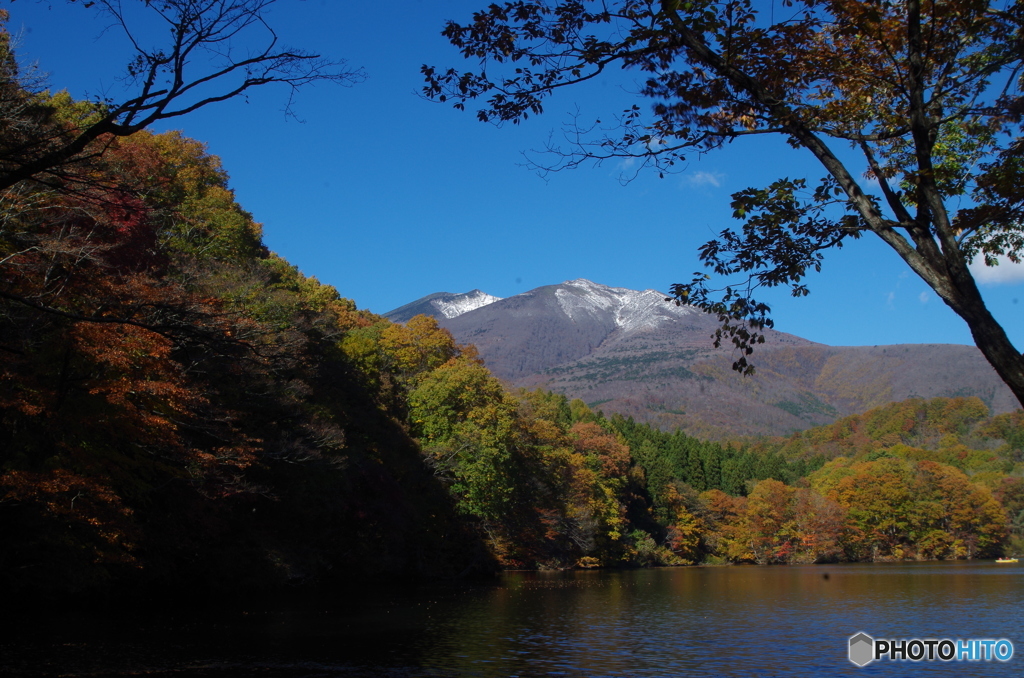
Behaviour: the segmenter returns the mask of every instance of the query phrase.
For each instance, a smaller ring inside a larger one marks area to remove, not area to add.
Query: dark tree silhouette
[[[265,15],[276,0],[97,0],[81,4],[111,20],[110,39],[118,32],[131,44],[134,55],[125,67],[124,81],[133,87],[124,99],[96,99],[90,115],[80,117],[76,125],[43,125],[52,114],[18,78],[17,68],[8,45],[3,45],[3,87],[7,96],[0,97],[5,136],[14,125],[33,128],[18,135],[19,143],[4,143],[0,152],[0,191],[27,179],[58,185],[68,166],[100,151],[92,143],[105,135],[125,137],[156,122],[185,115],[203,107],[237,97],[254,88],[279,84],[288,90],[286,109],[290,114],[292,99],[298,87],[323,80],[350,86],[363,78],[362,70],[305,51],[283,46]],[[166,37],[161,44],[149,44],[152,34]],[[164,24],[154,31],[153,24]]]

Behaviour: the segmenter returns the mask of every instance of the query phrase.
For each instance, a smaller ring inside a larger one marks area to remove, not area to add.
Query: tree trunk
[[[1012,391],[1020,404],[1024,408],[1024,357],[1013,345],[1005,331],[988,310],[972,279],[968,290],[958,289],[958,298],[952,299],[942,298],[967,323],[976,345],[1001,378]]]

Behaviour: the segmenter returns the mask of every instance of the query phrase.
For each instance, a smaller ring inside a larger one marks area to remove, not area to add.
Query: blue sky
[[[475,288],[503,297],[578,277],[625,288],[666,290],[698,270],[697,246],[732,224],[729,194],[749,186],[763,186],[781,176],[818,178],[822,173],[806,156],[773,139],[742,141],[707,156],[690,158],[684,172],[661,179],[646,173],[624,187],[618,180],[623,168],[609,163],[540,177],[523,167],[523,152],[543,147],[577,111],[583,120],[604,119],[634,103],[631,74],[616,73],[550,99],[544,114],[521,125],[498,127],[477,122],[473,114],[418,98],[421,65],[468,67],[439,34],[447,19],[465,20],[488,3],[483,0],[401,0],[396,3],[360,3],[331,0],[280,0],[268,16],[284,42],[365,68],[367,80],[350,88],[322,84],[300,92],[294,109],[303,122],[288,119],[282,111],[288,93],[271,88],[197,111],[166,126],[208,143],[209,151],[221,157],[240,203],[262,223],[267,246],[363,307],[381,313],[435,291],[464,292]],[[773,305],[777,329],[832,345],[873,345],[899,343],[972,343],[967,327],[882,243],[866,238],[826,257],[824,271],[809,278],[811,296],[794,300],[781,290],[765,295]],[[123,37],[78,3],[19,0],[7,3],[22,62],[36,62],[53,90],[66,89],[76,98],[104,94],[117,97],[128,48]],[[1018,346],[1024,345],[1024,278],[1019,267],[1003,266],[996,272],[1007,281],[983,285],[988,303]]]

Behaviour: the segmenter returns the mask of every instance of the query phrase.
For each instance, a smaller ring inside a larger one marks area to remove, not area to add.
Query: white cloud
[[[997,256],[998,266],[989,266],[985,265],[983,258],[979,256],[970,264],[970,270],[978,283],[987,285],[1012,284],[1024,282],[1024,263],[1016,264],[1004,256]]]
[[[714,172],[698,171],[684,175],[684,182],[688,185],[694,187],[707,186],[711,186],[716,188],[720,187],[725,177],[722,173]]]

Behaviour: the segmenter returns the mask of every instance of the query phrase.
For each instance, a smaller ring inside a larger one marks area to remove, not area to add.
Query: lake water
[[[13,624],[0,639],[0,674],[14,676],[160,676],[191,677],[465,676],[1007,676],[1024,674],[1024,566],[975,562],[809,566],[684,568],[603,572],[509,573],[495,584],[381,589],[273,606],[253,606],[195,616],[137,613],[104,616],[70,615]],[[874,662],[860,669],[847,660],[848,637],[861,631],[876,638],[1006,638],[1013,643],[1016,652],[1010,662]]]

